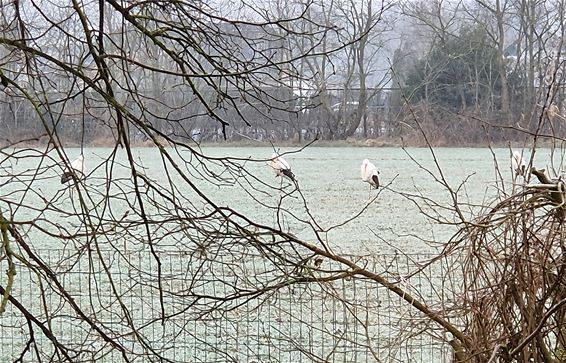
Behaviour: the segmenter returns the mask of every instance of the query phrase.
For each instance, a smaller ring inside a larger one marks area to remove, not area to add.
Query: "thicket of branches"
[[[429,266],[444,260],[456,261],[443,277],[448,281],[464,276],[464,286],[454,285],[446,300],[429,305],[407,281],[425,265],[405,276],[391,276],[360,259],[339,255],[327,246],[326,234],[334,227],[319,222],[298,183],[286,189],[255,173],[250,166],[268,161],[209,156],[193,143],[190,123],[206,117],[223,136],[234,123],[245,123],[255,113],[276,124],[290,122],[289,93],[272,91],[287,88],[286,79],[316,60],[321,66],[346,46],[360,53],[367,31],[334,43],[336,29],[322,18],[308,16],[320,3],[285,4],[286,12],[273,18],[256,4],[242,3],[238,18],[224,17],[224,9],[197,2],[128,2],[110,1],[53,5],[35,1],[3,3],[1,96],[10,102],[3,112],[21,112],[34,119],[1,150],[0,228],[2,232],[2,264],[7,268],[0,281],[0,314],[10,309],[23,316],[27,343],[22,347],[20,359],[73,361],[101,359],[116,353],[124,362],[137,359],[174,360],[149,332],[179,328],[177,318],[186,313],[192,322],[238,320],[237,309],[250,305],[253,311],[269,305],[270,297],[285,288],[320,289],[326,297],[339,300],[345,314],[366,327],[369,323],[371,302],[352,301],[331,286],[335,280],[383,286],[408,312],[409,322],[399,339],[419,334],[425,325],[435,340],[452,345],[456,362],[562,361],[563,353],[563,249],[564,184],[553,170],[535,171],[517,184],[508,195],[502,186],[493,205],[473,209],[462,200],[463,186],[452,186],[428,142],[434,163],[429,169],[415,161],[450,199],[440,202],[428,195],[397,190],[386,183],[359,213],[386,193],[401,196],[433,223],[460,229]],[[96,128],[96,135],[113,140],[113,146],[98,164],[89,166],[86,179],[75,178],[69,187],[55,188],[61,173],[70,167],[63,139],[72,118],[82,146],[86,145],[87,126]],[[559,91],[555,76],[546,87],[534,129],[515,128],[522,136],[530,138],[534,156],[540,141],[564,142],[555,127],[548,126],[550,105]],[[274,220],[266,223],[243,213],[230,201],[217,202],[213,196],[217,186],[233,186],[259,206],[273,212]],[[62,320],[77,326],[99,344],[68,345],[53,322]],[[137,134],[152,144],[160,169],[152,169],[137,158],[131,146]],[[86,300],[73,296],[77,285],[60,278],[77,265],[86,263],[88,272],[79,285],[89,289]],[[427,142],[429,135],[425,119],[409,101],[405,106],[414,130]],[[26,272],[39,296],[38,301],[25,301],[13,293]],[[326,332],[330,337],[375,349],[370,331],[362,329],[355,339],[338,332]],[[295,348],[315,360],[328,360],[335,350],[315,354],[290,338]],[[62,249],[67,252],[55,265],[45,263],[45,249]],[[46,135],[44,147],[23,148],[27,135]],[[157,301],[150,315],[145,317],[131,300],[144,302]],[[170,253],[185,257],[181,272],[164,256]],[[40,335],[51,344],[48,354],[33,344]],[[47,295],[56,295],[60,306],[70,306],[70,312],[51,307]],[[127,258],[133,249],[143,256],[136,264]],[[220,352],[226,361],[236,361],[228,347]],[[487,133],[504,132],[509,124],[490,127]],[[197,336],[185,320],[179,329]],[[262,267],[250,275],[249,265],[259,261]],[[279,46],[263,48],[265,36]],[[358,317],[358,309],[367,309],[367,321]],[[287,42],[291,36],[304,46],[298,47]],[[126,268],[132,277],[125,282],[121,278]],[[496,180],[500,187],[505,179],[499,171]]]

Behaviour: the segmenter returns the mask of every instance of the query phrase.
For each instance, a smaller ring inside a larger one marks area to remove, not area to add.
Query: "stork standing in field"
[[[295,177],[288,162],[284,158],[280,156],[276,153],[272,153],[271,159],[268,163],[268,167],[269,167],[276,177],[285,177],[291,180],[291,181],[295,182]]]
[[[526,166],[522,156],[520,152],[515,150],[512,155],[511,161],[512,167],[514,174],[514,179],[518,176],[524,176],[526,168]]]
[[[70,167],[71,165],[71,170],[65,171],[61,178],[61,184],[64,184],[68,182],[73,179],[73,177],[83,178],[86,173],[86,169],[84,163],[84,158],[82,154],[75,159],[71,162]]]
[[[364,159],[361,166],[361,177],[362,181],[367,182],[370,186],[370,192],[372,187],[376,189],[380,187],[378,175],[379,173],[375,165],[368,160],[369,159]]]

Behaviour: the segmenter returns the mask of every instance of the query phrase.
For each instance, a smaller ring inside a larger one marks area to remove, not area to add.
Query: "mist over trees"
[[[338,0],[309,3],[287,0],[266,3],[261,11],[245,5],[231,17],[222,17],[229,10],[202,4],[207,16],[189,16],[157,3],[131,7],[128,13],[117,11],[115,2],[86,6],[82,17],[65,4],[52,3],[43,13],[26,1],[2,4],[0,51],[3,84],[17,87],[3,87],[0,104],[4,143],[45,136],[44,121],[68,143],[97,143],[120,139],[116,129],[97,126],[111,124],[112,114],[96,109],[99,102],[93,88],[112,86],[116,98],[125,106],[136,101],[121,89],[125,83],[135,84],[144,109],[135,110],[147,126],[169,137],[196,142],[250,139],[259,141],[329,139],[399,137],[411,138],[415,133],[408,108],[412,109],[440,143],[486,142],[481,126],[496,125],[505,127],[489,135],[496,140],[519,137],[511,128],[537,128],[539,111],[554,104],[562,115],[566,106],[564,91],[564,3],[560,1],[497,1],[490,3],[478,1],[412,1],[394,2]],[[40,120],[32,106],[22,100],[22,92],[49,101],[48,120]],[[126,132],[134,143],[149,140],[144,128],[130,129]],[[165,47],[189,54],[190,64],[180,64]],[[169,29],[178,22],[187,28],[189,36],[180,37]],[[54,69],[48,57],[64,60],[68,68]],[[142,26],[152,42],[137,33]],[[34,57],[22,51],[27,48],[37,49]],[[293,21],[273,22],[270,18],[292,19],[301,16]],[[183,72],[190,74],[180,83],[178,75]],[[218,91],[225,96],[222,101],[215,100]],[[95,49],[99,59],[88,54],[90,49]],[[80,36],[81,31],[86,28],[89,39]],[[105,72],[96,69],[103,61]],[[166,72],[150,72],[157,67]],[[102,79],[107,85],[94,85]]]

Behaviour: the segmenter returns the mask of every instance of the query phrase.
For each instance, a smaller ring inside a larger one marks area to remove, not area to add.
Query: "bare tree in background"
[[[364,136],[367,136],[368,113],[370,101],[377,97],[383,85],[390,81],[386,75],[380,77],[376,74],[379,66],[379,61],[383,61],[383,54],[386,41],[383,37],[387,26],[383,16],[391,8],[390,4],[381,3],[379,8],[371,0],[366,3],[359,4],[353,1],[344,2],[339,10],[348,23],[347,30],[350,39],[354,41],[359,38],[346,52],[347,65],[344,86],[344,95],[339,108],[341,118],[352,117],[344,132],[345,137],[352,136],[363,121]],[[348,110],[349,99],[354,99],[355,111],[353,115]],[[358,90],[357,97],[346,97],[352,88]],[[379,31],[376,27],[382,27]]]
[[[506,25],[508,21],[506,18],[510,5],[508,1],[503,1],[497,0],[493,3],[489,3],[482,1],[477,2],[476,7],[472,7],[469,13],[475,21],[482,21],[474,15],[482,12],[477,9],[485,9],[491,15],[488,22],[485,27],[490,37],[496,46],[497,54],[498,59],[505,59],[506,37]],[[500,101],[501,117],[504,123],[508,125],[512,123],[510,111],[509,89],[507,77],[507,70],[504,62],[498,62],[497,67],[497,72],[499,77],[500,87]]]
[[[353,135],[362,122],[367,122],[369,105],[377,96],[383,85],[387,83],[385,70],[381,68],[382,74],[378,73],[380,61],[385,66],[385,56],[384,45],[387,41],[384,36],[390,26],[383,17],[393,5],[386,2],[375,2],[370,0],[361,2],[337,1],[315,3],[308,8],[307,17],[302,23],[296,23],[297,31],[304,29],[310,32],[316,32],[312,24],[320,24],[333,29],[332,36],[322,38],[317,47],[315,37],[309,40],[301,37],[291,39],[293,49],[301,53],[310,48],[315,48],[320,55],[301,59],[300,72],[301,78],[310,80],[314,85],[316,97],[314,102],[320,107],[315,110],[318,115],[319,128],[324,133],[323,137],[330,139],[344,139]],[[326,51],[343,43],[348,44],[330,55]]]

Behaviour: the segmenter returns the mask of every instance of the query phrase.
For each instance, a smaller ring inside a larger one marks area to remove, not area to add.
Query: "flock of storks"
[[[277,153],[273,153],[270,160],[267,164],[271,171],[274,173],[275,177],[285,177],[294,182],[295,182],[295,177],[292,171],[289,163],[281,156]],[[375,165],[367,159],[364,159],[361,166],[361,177],[362,181],[367,182],[370,186],[370,190],[372,187],[376,189],[380,186],[378,175],[379,173]]]
[[[267,164],[270,170],[274,173],[275,177],[284,177],[294,182],[296,181],[295,176],[291,169],[290,164],[281,156],[275,152]],[[364,159],[361,166],[361,179],[370,185],[370,189],[373,188],[377,189],[380,185],[378,175],[379,173],[375,165],[367,159]],[[71,169],[63,173],[61,177],[61,183],[64,184],[76,177],[80,179],[86,175],[86,171],[83,154],[82,154],[70,163]],[[519,151],[514,151],[511,158],[512,167],[516,176],[525,176],[526,167],[522,155]]]
[[[270,160],[267,164],[275,175],[275,177],[285,177],[294,182],[295,181],[295,177],[288,162],[277,153],[273,153]],[[379,173],[375,165],[367,159],[364,159],[361,166],[361,178],[363,182],[367,182],[370,186],[370,190],[372,188],[378,189],[380,185],[378,175]],[[511,160],[513,170],[516,176],[525,176],[526,166],[521,153],[515,150],[512,155]]]
[[[290,164],[281,156],[277,153],[273,153],[270,160],[267,164],[276,177],[284,177],[294,182],[296,181],[295,176],[291,169]],[[61,183],[63,184],[67,183],[74,178],[82,178],[86,175],[86,171],[83,154],[82,154],[70,163],[71,169],[63,173],[61,179]],[[364,159],[361,166],[361,179],[369,184],[371,189],[372,187],[376,189],[380,186],[378,175],[379,173],[375,165],[367,159]],[[519,158],[522,156],[518,153]]]

